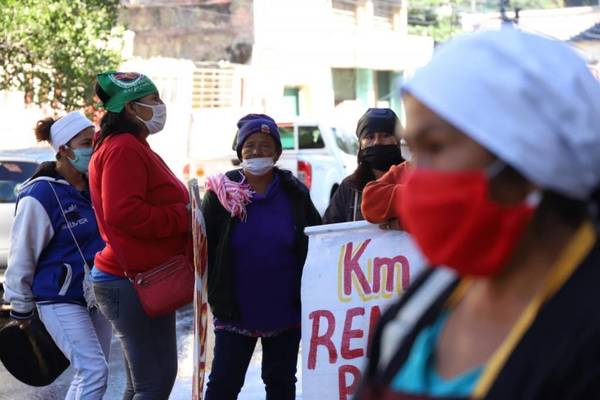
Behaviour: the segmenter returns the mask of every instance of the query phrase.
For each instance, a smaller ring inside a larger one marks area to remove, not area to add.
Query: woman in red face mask
[[[356,399],[592,399],[600,394],[600,316],[596,310],[600,300],[600,253],[590,205],[600,182],[600,86],[586,69],[585,63],[564,44],[509,29],[462,37],[440,48],[429,65],[403,88],[407,119],[404,135],[411,149],[413,165],[400,189],[396,211],[432,266],[382,318],[371,345],[371,357]]]

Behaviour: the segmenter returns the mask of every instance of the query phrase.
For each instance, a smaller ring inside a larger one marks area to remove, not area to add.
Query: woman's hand
[[[9,323],[16,325],[22,330],[26,330],[30,327],[32,319],[34,318],[34,308],[30,311],[26,312],[16,312],[13,307],[10,312],[9,317]]]
[[[29,328],[31,324],[31,319],[21,319],[11,318],[10,320],[15,322],[17,325],[21,330],[25,330]]]
[[[398,219],[393,219],[379,225],[380,229],[387,230],[403,230]]]

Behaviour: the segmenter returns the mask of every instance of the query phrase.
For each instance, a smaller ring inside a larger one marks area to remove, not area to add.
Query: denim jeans
[[[102,399],[107,387],[108,371],[108,362],[112,333],[112,327],[108,320],[96,309],[90,311],[85,307],[80,305],[67,303],[37,305],[39,317],[56,344],[70,361],[75,373],[65,399],[69,400],[90,399]]]
[[[123,400],[167,400],[173,387],[177,372],[177,350],[175,320],[175,311],[163,317],[153,318],[148,317],[143,310],[137,294],[130,281],[126,279],[121,279],[112,281],[94,282],[94,291],[101,311],[112,323],[116,336],[121,342],[124,353],[127,384]]]
[[[206,400],[235,400],[244,384],[245,376],[250,361],[258,338],[222,330],[217,330],[215,334],[215,340],[214,357],[207,387]],[[263,350],[261,377],[265,385],[267,400],[295,400],[296,367],[300,340],[300,329],[290,329],[276,336],[260,338]]]

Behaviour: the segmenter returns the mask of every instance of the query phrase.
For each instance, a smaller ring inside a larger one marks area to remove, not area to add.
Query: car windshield
[[[358,152],[358,141],[355,135],[349,133],[339,129],[332,128],[337,146],[344,152],[350,155],[356,155]]]
[[[34,162],[8,161],[0,161],[0,203],[14,203],[16,200],[16,190],[19,184],[20,184],[29,178],[36,171],[38,164]]]
[[[325,147],[321,133],[320,129],[316,126],[300,126],[298,130],[299,130],[299,149],[319,149]]]
[[[294,137],[294,129],[293,125],[289,124],[279,124],[278,126],[283,150],[292,150],[295,148]]]

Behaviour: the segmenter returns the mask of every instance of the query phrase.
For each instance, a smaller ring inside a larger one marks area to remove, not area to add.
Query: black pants
[[[94,291],[101,311],[110,321],[115,331],[115,335],[120,341],[122,345],[125,359],[125,368],[127,384],[123,400],[167,400],[174,384],[177,372],[177,353],[175,311],[163,317],[153,318],[148,317],[143,310],[137,294],[129,280],[124,279],[114,281],[102,282],[94,282]]]
[[[226,331],[215,331],[215,339],[214,358],[206,393],[206,400],[235,400],[243,386],[246,372],[257,342],[257,338]],[[263,350],[262,367],[262,379],[265,385],[267,400],[295,400],[296,367],[301,333],[299,329],[292,329],[283,332],[277,336],[261,338],[261,342]]]

